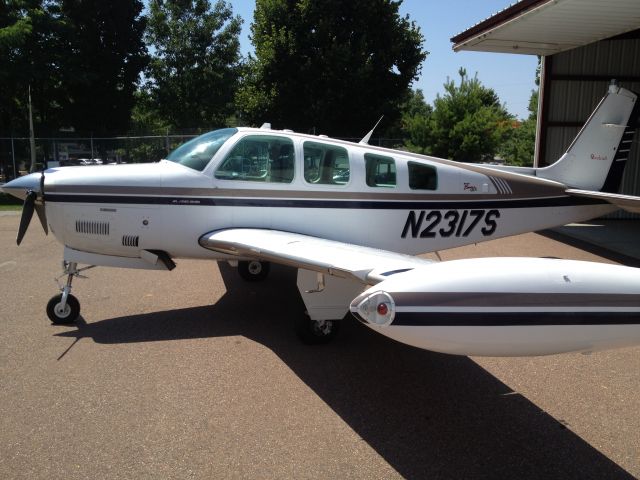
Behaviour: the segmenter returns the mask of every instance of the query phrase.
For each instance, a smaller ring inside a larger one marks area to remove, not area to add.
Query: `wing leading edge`
[[[245,228],[236,228],[210,232],[198,239],[201,246],[210,250],[242,258],[268,261],[335,276],[355,280],[361,283],[370,285],[379,283],[393,274],[431,264],[433,261],[417,257],[295,233],[273,230]]]

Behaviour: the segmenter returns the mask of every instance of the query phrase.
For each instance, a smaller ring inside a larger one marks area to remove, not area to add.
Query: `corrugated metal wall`
[[[640,93],[640,30],[619,38],[606,40],[557,54],[545,59],[544,90],[540,136],[541,146],[539,157],[539,166],[551,164],[562,155],[596,106],[606,92],[611,79],[616,79],[621,86]],[[623,178],[620,193],[640,196],[640,134],[637,131]],[[616,218],[635,218],[640,219],[640,215],[633,215],[622,211],[611,215]]]

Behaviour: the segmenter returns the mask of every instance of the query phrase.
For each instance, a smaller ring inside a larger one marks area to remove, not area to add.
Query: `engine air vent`
[[[138,247],[139,243],[139,236],[131,235],[124,235],[122,238],[122,245],[128,247]]]
[[[102,235],[109,236],[109,222],[103,222],[84,220],[77,220],[75,225],[77,233],[89,234],[94,235]]]

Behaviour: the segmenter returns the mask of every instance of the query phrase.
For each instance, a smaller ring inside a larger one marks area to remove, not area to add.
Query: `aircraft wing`
[[[434,261],[413,256],[294,233],[274,230],[245,228],[234,228],[207,233],[200,238],[199,242],[204,248],[242,258],[273,262],[345,278],[350,278],[365,284],[376,284],[386,279],[391,275],[434,263]]]
[[[592,198],[608,202],[622,209],[632,213],[640,213],[640,197],[609,193],[574,189],[568,189],[564,192],[569,195],[574,196]]]

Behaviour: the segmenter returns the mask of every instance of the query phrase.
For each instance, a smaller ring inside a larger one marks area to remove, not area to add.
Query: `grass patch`
[[[21,205],[6,205],[0,204],[0,212],[3,211],[20,211],[22,207]]]
[[[9,195],[0,192],[0,211],[21,210],[23,203],[23,201]]]

